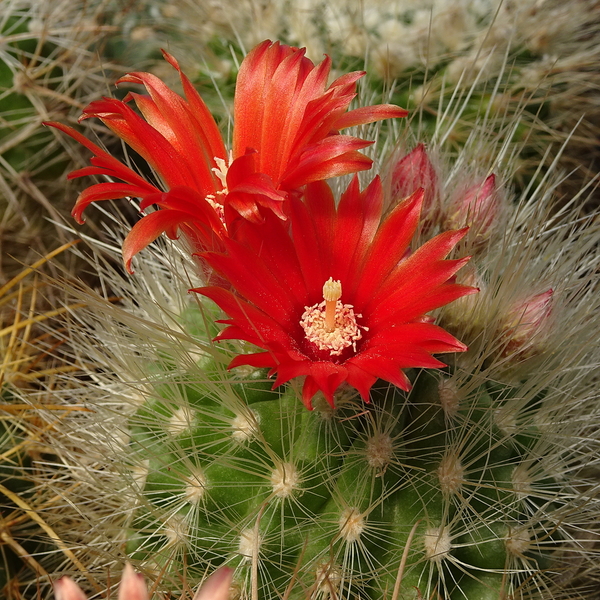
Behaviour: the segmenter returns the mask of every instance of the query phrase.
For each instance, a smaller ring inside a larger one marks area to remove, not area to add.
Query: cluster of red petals
[[[320,390],[332,405],[334,392],[344,381],[357,389],[367,402],[371,386],[380,378],[408,391],[410,383],[402,369],[414,367],[440,367],[444,365],[431,354],[464,351],[467,347],[431,321],[425,314],[477,289],[454,283],[454,275],[469,259],[444,260],[467,230],[444,232],[411,253],[409,246],[417,227],[424,195],[422,188],[399,204],[383,219],[383,194],[378,177],[362,192],[356,177],[336,206],[331,190],[325,182],[308,184],[304,198],[289,199],[289,222],[283,222],[265,211],[262,224],[241,222],[224,242],[225,252],[205,252],[203,258],[232,284],[232,290],[214,286],[195,290],[216,302],[229,316],[218,339],[238,339],[250,342],[265,351],[236,357],[229,366],[249,365],[269,369],[277,375],[274,386],[304,375],[303,401],[309,409],[315,392]],[[330,277],[341,282],[343,303],[352,305],[362,331],[362,339],[335,356],[308,340],[300,323],[305,308],[323,301],[323,285]]]
[[[236,84],[232,152],[228,153],[216,123],[205,104],[174,58],[164,51],[165,59],[179,72],[185,97],[178,95],[151,73],[137,72],[126,75],[118,82],[143,84],[148,94],[129,93],[123,101],[107,98],[93,102],[84,109],[81,119],[98,118],[147,161],[161,179],[165,190],[150,183],[70,127],[57,123],[48,123],[71,136],[92,151],[91,166],[71,173],[70,178],[92,175],[105,175],[116,181],[94,184],[81,193],[73,210],[73,217],[81,223],[83,210],[92,202],[129,196],[142,199],[141,209],[156,205],[160,210],[147,215],[134,226],[124,245],[123,253],[128,270],[133,256],[164,232],[174,239],[181,229],[195,243],[198,250],[222,248],[221,242],[232,222],[240,216],[256,223],[263,219],[260,207],[268,209],[282,219],[286,218],[285,199],[307,183],[371,168],[372,161],[358,151],[372,142],[339,133],[343,128],[407,115],[405,110],[393,105],[370,106],[348,111],[349,104],[356,95],[356,81],[365,74],[359,71],[345,75],[326,86],[332,64],[328,57],[317,66],[304,56],[304,50],[266,41],[252,49],[242,63]],[[129,105],[133,100],[141,115]],[[215,203],[223,207],[220,213],[215,208]]]

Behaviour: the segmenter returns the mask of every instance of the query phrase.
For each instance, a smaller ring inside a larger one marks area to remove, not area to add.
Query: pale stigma
[[[223,189],[216,192],[216,194],[209,194],[205,196],[206,201],[211,205],[219,217],[223,224],[225,224],[224,210],[224,206],[217,198],[217,196],[226,196],[229,192],[227,186],[227,174],[229,166],[233,160],[231,151],[229,157],[229,162],[226,160],[218,157],[214,157],[214,161],[217,166],[211,169],[215,174],[221,183]]]
[[[220,181],[223,187],[223,191],[218,193],[227,193],[227,179],[228,165],[226,160],[218,157],[214,157],[214,160],[217,166],[211,169],[215,174]]]

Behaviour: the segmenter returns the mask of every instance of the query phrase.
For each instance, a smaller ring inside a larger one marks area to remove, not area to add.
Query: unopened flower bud
[[[449,283],[458,284],[472,288],[472,292],[459,298],[445,307],[443,313],[443,326],[451,331],[460,332],[460,335],[466,336],[466,332],[479,331],[485,326],[478,317],[477,306],[478,306],[480,293],[486,293],[486,287],[485,283],[478,273],[474,265],[470,263],[460,269],[460,270],[454,277],[449,280]],[[469,337],[476,337],[477,334],[469,334]]]
[[[501,205],[494,174],[490,174],[484,181],[470,187],[453,202],[451,202],[448,212],[448,226],[453,229],[469,226],[478,239],[488,239],[498,219]]]
[[[227,567],[221,567],[210,576],[196,592],[193,600],[228,600],[233,570]],[[148,595],[146,584],[142,575],[136,573],[130,565],[126,564],[119,587],[118,600],[148,600]],[[55,600],[86,600],[85,594],[73,580],[68,577],[63,577],[54,582]]]
[[[145,582],[143,576],[135,572],[128,562],[125,567],[119,587],[118,600],[148,600],[148,594]],[[54,588],[56,600],[86,600],[85,594],[73,580],[68,577],[64,577],[54,582]]]
[[[538,353],[541,342],[547,333],[553,304],[553,290],[549,289],[545,292],[533,296],[513,305],[507,313],[504,323],[504,333],[505,345],[502,352],[505,357],[519,353],[522,358],[532,356]]]
[[[56,600],[86,600],[86,597],[84,593],[74,581],[68,577],[62,577],[53,583]]]
[[[225,566],[221,566],[206,580],[196,592],[193,600],[228,600],[230,594],[230,590],[233,574],[233,569]]]
[[[146,584],[142,575],[135,572],[132,566],[128,562],[125,566],[119,588],[118,600],[148,600],[148,594]]]
[[[397,161],[392,171],[392,180],[391,184],[392,198],[398,201],[409,196],[420,188],[424,189],[423,212],[425,216],[434,208],[438,190],[438,177],[435,168],[430,160],[424,145],[421,143],[406,155]]]

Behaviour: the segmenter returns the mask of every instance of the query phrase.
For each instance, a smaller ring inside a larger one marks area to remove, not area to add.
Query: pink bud
[[[535,354],[535,348],[547,332],[553,305],[553,288],[536,295],[515,304],[509,311],[505,322],[505,338],[507,343],[502,354],[509,355],[524,351],[528,354]]]
[[[392,197],[395,199],[402,199],[409,196],[420,188],[424,189],[423,213],[426,214],[433,208],[438,192],[438,179],[436,171],[427,154],[424,144],[420,143],[412,151],[397,161],[392,171]]]
[[[223,566],[216,570],[201,586],[195,593],[193,600],[228,600],[230,593],[230,588],[233,572],[231,568]]]
[[[135,572],[130,564],[128,562],[125,567],[119,587],[118,600],[147,600],[148,598],[147,588],[142,575]]]
[[[76,583],[68,577],[62,577],[54,582],[53,584],[56,600],[86,600],[86,596]]]
[[[148,600],[147,588],[142,575],[135,572],[128,562],[125,567],[119,587],[118,600]],[[68,577],[62,577],[53,583],[56,600],[86,600],[85,594],[73,580]]]
[[[491,174],[482,182],[470,187],[456,200],[449,205],[449,226],[453,228],[471,227],[476,235],[487,238],[497,221],[501,205],[495,180],[495,175]]]

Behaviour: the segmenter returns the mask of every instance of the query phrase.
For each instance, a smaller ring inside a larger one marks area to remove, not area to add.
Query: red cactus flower
[[[333,406],[333,393],[344,381],[356,388],[366,402],[369,398],[370,389],[379,377],[407,391],[411,384],[402,369],[413,367],[439,367],[444,365],[431,354],[462,351],[467,348],[451,335],[431,322],[425,313],[477,290],[448,281],[469,259],[443,260],[467,230],[444,232],[411,253],[406,252],[417,227],[424,194],[421,188],[397,206],[382,221],[383,195],[378,177],[361,193],[356,176],[336,207],[331,190],[324,181],[307,185],[305,200],[290,198],[290,222],[283,222],[265,211],[265,221],[258,225],[240,221],[237,228],[225,242],[226,253],[208,252],[202,256],[232,284],[231,291],[213,285],[195,290],[216,302],[229,316],[218,339],[241,339],[263,348],[264,352],[237,356],[229,366],[248,365],[268,368],[276,375],[274,388],[295,377],[304,376],[303,401],[310,410],[313,395],[320,390]]]
[[[128,268],[134,255],[164,232],[173,238],[181,228],[199,249],[215,248],[236,214],[255,222],[262,219],[259,207],[269,208],[282,219],[286,219],[282,204],[290,193],[311,182],[370,168],[372,161],[358,151],[372,143],[352,136],[338,134],[339,130],[384,119],[407,116],[406,110],[390,105],[369,106],[346,112],[356,93],[356,82],[365,73],[355,72],[342,76],[326,87],[331,65],[329,57],[316,66],[303,55],[306,51],[266,40],[253,49],[242,63],[237,82],[234,106],[233,149],[228,154],[216,123],[199,95],[172,56],[163,51],[165,58],[180,74],[185,99],[172,91],[157,77],[149,73],[135,72],[122,77],[119,82],[143,84],[149,95],[129,93],[123,102],[109,97],[93,102],[85,108],[80,120],[97,117],[146,160],[160,177],[167,192],[148,182],[70,127],[57,123],[47,123],[70,135],[93,152],[92,166],[72,172],[70,178],[92,175],[105,175],[120,181],[94,184],[79,195],[73,210],[73,217],[81,223],[83,210],[92,202],[129,196],[142,198],[141,210],[153,204],[162,209],[144,217],[133,229],[124,246],[124,257]],[[142,116],[129,107],[133,99]]]

